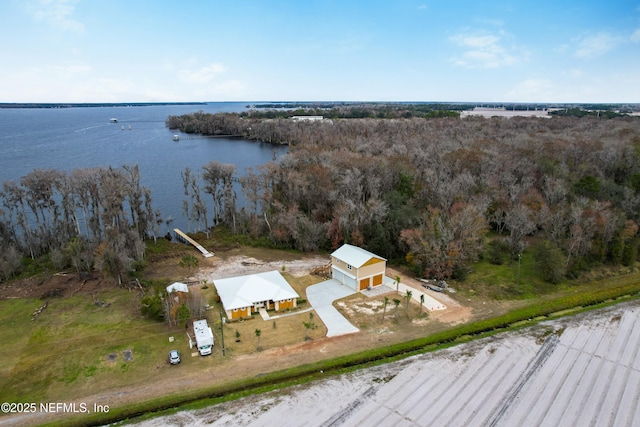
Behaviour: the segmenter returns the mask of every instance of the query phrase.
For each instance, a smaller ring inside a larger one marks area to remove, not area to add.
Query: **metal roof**
[[[385,261],[387,260],[364,249],[348,244],[345,244],[330,255],[341,260],[348,264],[358,268],[362,266],[372,258],[379,259]]]
[[[251,306],[255,303],[265,301],[280,301],[292,298],[298,298],[299,296],[278,271],[272,271],[255,274],[214,280],[214,284],[225,309],[229,310]]]
[[[170,285],[166,288],[167,292],[167,293],[176,292],[183,292],[187,293],[189,292],[187,284],[180,282],[174,282],[174,283]]]

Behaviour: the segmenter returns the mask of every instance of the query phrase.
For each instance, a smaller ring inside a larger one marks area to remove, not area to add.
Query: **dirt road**
[[[141,427],[172,426],[280,426],[285,418],[289,425],[321,426],[356,425],[473,426],[608,425],[635,426],[640,424],[640,302],[633,302],[595,312],[543,323],[517,333],[508,333],[448,349],[324,380],[310,384],[221,404],[197,411],[188,411],[136,424]]]

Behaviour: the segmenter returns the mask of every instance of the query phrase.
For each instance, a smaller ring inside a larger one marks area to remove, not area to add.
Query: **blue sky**
[[[325,1],[305,0],[201,0],[5,0],[0,2],[0,34],[3,44],[0,71],[0,102],[256,101],[315,101],[319,100],[374,101],[561,102],[640,102],[640,0],[582,1],[410,0]]]

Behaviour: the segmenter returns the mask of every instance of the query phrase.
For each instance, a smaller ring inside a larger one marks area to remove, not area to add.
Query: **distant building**
[[[289,118],[294,121],[318,121],[323,120],[323,116],[293,116]]]
[[[271,271],[255,274],[214,280],[214,284],[219,295],[228,319],[237,319],[250,316],[261,308],[279,310],[296,307],[298,295],[295,291],[278,271]]]
[[[509,118],[514,117],[526,117],[547,118],[551,118],[552,116],[548,114],[549,110],[545,108],[543,109],[534,109],[528,110],[518,109],[520,110],[513,109],[509,110],[504,107],[476,107],[472,110],[461,111],[460,118],[464,118],[468,117],[477,116],[488,118],[497,117]]]
[[[366,250],[349,244],[345,244],[331,254],[332,266],[331,264],[332,278],[358,291],[372,287],[382,285],[386,271],[386,259],[376,255]]]

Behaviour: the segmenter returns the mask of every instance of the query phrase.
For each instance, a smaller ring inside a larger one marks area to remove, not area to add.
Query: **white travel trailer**
[[[214,344],[214,339],[213,334],[211,329],[208,325],[206,320],[198,320],[193,322],[196,343],[199,353],[203,356],[211,354],[212,348]]]

